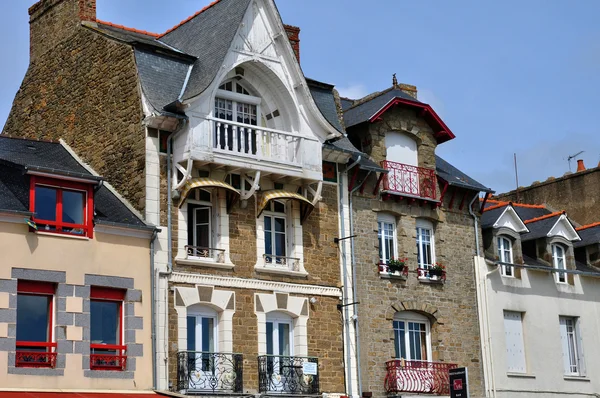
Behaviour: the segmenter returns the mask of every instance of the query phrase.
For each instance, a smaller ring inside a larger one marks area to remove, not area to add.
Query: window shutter
[[[586,376],[586,372],[584,350],[581,331],[582,330],[581,325],[581,321],[579,317],[575,322],[575,327],[577,339],[577,346],[578,350],[577,354],[578,356],[578,360],[579,376]]]
[[[506,344],[506,359],[507,371],[511,372],[522,373],[526,373],[526,367],[522,323],[522,317],[521,313],[512,311],[504,311],[504,320]]]
[[[570,365],[568,342],[567,331],[567,322],[566,318],[560,317],[560,332],[561,340],[562,354],[563,362],[564,374],[571,374]]]

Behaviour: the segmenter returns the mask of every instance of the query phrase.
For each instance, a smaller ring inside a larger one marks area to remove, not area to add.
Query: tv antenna
[[[577,153],[572,155],[568,156],[567,161],[568,159],[569,168],[570,173],[571,171],[571,163],[572,159],[576,158],[576,157],[585,152],[586,151],[581,151]]]

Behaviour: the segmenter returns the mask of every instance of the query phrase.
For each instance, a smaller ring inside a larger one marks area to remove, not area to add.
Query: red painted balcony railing
[[[384,384],[387,394],[392,395],[409,392],[412,393],[426,393],[442,395],[449,395],[449,370],[457,367],[456,364],[441,362],[415,361],[410,361],[402,359],[397,359],[386,362],[386,374]]]
[[[58,343],[48,342],[31,342],[17,341],[16,345],[15,366],[20,367],[50,368],[54,368],[56,364],[56,357],[57,353],[55,351]]]
[[[435,170],[431,169],[404,164],[391,161],[384,161],[381,163],[383,168],[389,171],[383,178],[383,190],[392,193],[407,195],[414,197],[436,200],[436,179]]]
[[[121,371],[126,369],[126,363],[127,357],[125,354],[127,347],[122,345],[92,344],[90,346],[91,351],[90,356],[90,369],[95,370],[112,370]]]

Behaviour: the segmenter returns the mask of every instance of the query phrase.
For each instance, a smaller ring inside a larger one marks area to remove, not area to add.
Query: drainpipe
[[[344,329],[346,330],[347,342],[347,346],[345,350],[346,357],[345,361],[348,367],[346,385],[346,394],[352,397],[352,386],[351,363],[351,350],[349,336],[350,338],[348,299],[348,289],[347,285],[348,277],[346,255],[346,244],[345,240],[342,240],[342,256],[343,278],[343,297],[344,319]],[[344,193],[343,174],[346,173],[358,164],[361,159],[360,155],[357,160],[345,168],[344,172],[339,172],[339,177],[340,213],[340,226],[343,236],[346,232],[345,230],[344,203]],[[357,371],[358,369],[358,362],[357,364]]]
[[[480,332],[481,336],[482,348],[484,355],[483,361],[484,365],[484,388],[487,397],[489,379],[491,379],[491,389],[492,397],[496,398],[496,392],[493,355],[493,351],[491,348],[491,342],[490,325],[487,295],[487,278],[492,272],[497,272],[498,268],[492,271],[487,273],[482,277],[480,275],[479,263],[480,253],[478,217],[473,211],[473,205],[479,196],[478,192],[469,205],[469,214],[473,217],[476,247],[476,261],[474,261],[476,282],[477,286],[476,291],[478,308],[480,309],[479,314],[480,320],[483,324]],[[489,356],[489,361],[484,357]],[[488,369],[487,373],[485,368]]]
[[[358,391],[359,395],[362,395],[362,377],[360,367],[361,359],[360,355],[361,349],[360,342],[359,321],[359,317],[354,320],[355,324],[355,339],[356,351],[357,371]],[[356,285],[356,274],[355,251],[354,239],[350,239],[351,251],[352,282],[353,299],[356,303],[358,299]],[[361,184],[349,191],[349,213],[350,235],[354,235],[353,222],[353,194],[363,185]],[[358,306],[354,303],[354,313],[358,316]],[[369,170],[363,182],[364,184],[371,173],[371,172]]]
[[[157,237],[158,233],[158,229],[155,229],[153,232],[150,243],[150,261],[151,283],[151,301],[152,305],[151,316],[151,333],[152,355],[152,368],[153,386],[153,390],[156,390],[157,386],[157,374],[158,370],[156,365],[156,315],[155,286],[155,276],[154,263],[155,253],[155,241]]]

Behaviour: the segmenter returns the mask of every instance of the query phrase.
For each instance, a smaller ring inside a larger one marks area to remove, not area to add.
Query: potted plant
[[[444,272],[446,267],[441,263],[440,262],[436,262],[429,270],[429,276],[435,279],[438,279],[442,276]]]
[[[407,258],[403,258],[397,259],[393,258],[389,260],[387,264],[387,268],[389,273],[399,273],[401,274],[404,270],[406,266]]]

